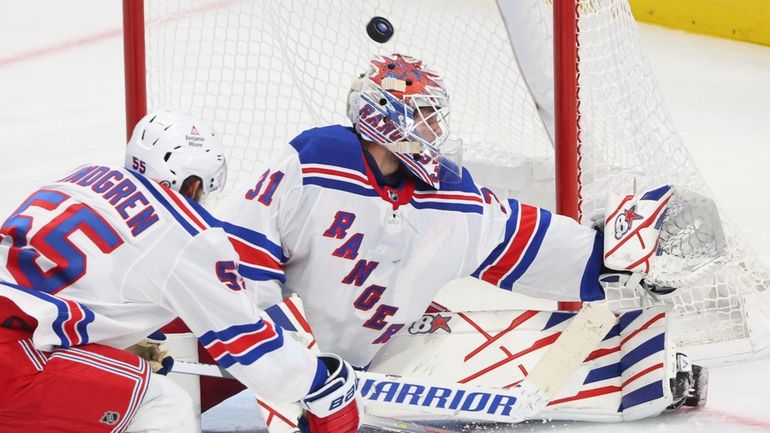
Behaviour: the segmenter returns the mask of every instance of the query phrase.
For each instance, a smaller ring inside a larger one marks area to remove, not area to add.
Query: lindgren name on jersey
[[[517,401],[516,396],[478,391],[469,391],[461,389],[453,389],[437,386],[382,380],[368,378],[359,384],[361,396],[367,400],[398,403],[418,407],[429,407],[441,409],[446,409],[450,411],[458,410],[506,416],[510,416],[513,408]]]
[[[158,215],[143,193],[132,180],[128,178],[120,171],[104,166],[85,166],[59,181],[89,188],[97,193],[113,207],[131,230],[132,236],[137,236],[160,219]],[[139,204],[140,208],[135,209]]]

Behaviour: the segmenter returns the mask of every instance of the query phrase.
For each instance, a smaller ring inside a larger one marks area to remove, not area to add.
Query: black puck
[[[394,32],[393,25],[386,18],[379,16],[375,16],[367,23],[366,29],[368,36],[373,40],[379,43],[385,43],[393,36]]]

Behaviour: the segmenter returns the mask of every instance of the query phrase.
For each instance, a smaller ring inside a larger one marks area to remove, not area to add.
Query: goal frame
[[[554,25],[554,79],[555,133],[554,143],[555,163],[555,184],[556,212],[573,218],[579,221],[581,214],[580,210],[579,153],[580,146],[579,125],[580,117],[578,99],[579,85],[578,0],[559,0],[554,3],[553,15]],[[144,15],[144,0],[123,0],[124,70],[125,74],[126,128],[127,141],[134,127],[147,112],[145,22]]]
[[[522,81],[513,84],[505,74],[494,75],[501,78],[493,87],[483,84],[475,89],[476,93],[455,101],[488,101],[490,96],[480,90],[504,88],[527,92],[538,118],[525,118],[528,112],[498,111],[495,125],[504,125],[503,131],[517,132],[507,121],[514,119],[524,121],[539,120],[544,128],[531,141],[549,147],[547,159],[538,153],[538,160],[517,165],[520,161],[513,159],[503,159],[510,166],[482,165],[487,161],[482,159],[477,179],[489,187],[508,191],[500,191],[580,221],[587,214],[600,209],[602,204],[601,192],[609,185],[623,190],[632,179],[636,189],[639,164],[631,164],[632,170],[628,170],[628,160],[640,161],[649,160],[665,167],[668,161],[675,161],[678,167],[689,167],[694,162],[678,136],[660,95],[656,90],[653,74],[645,60],[643,50],[634,40],[639,31],[630,36],[631,44],[622,51],[638,57],[644,62],[631,64],[635,71],[641,71],[643,80],[637,80],[634,74],[633,88],[618,88],[618,97],[642,97],[652,105],[633,110],[635,122],[617,122],[614,109],[591,99],[602,88],[596,85],[603,76],[603,65],[596,62],[597,47],[604,48],[589,37],[596,26],[595,17],[607,18],[591,8],[604,3],[580,0],[540,0],[553,8],[537,16],[538,24],[536,31],[544,30],[547,37],[552,37],[553,64],[548,57],[539,58],[527,72],[518,54],[527,55],[527,48],[520,52],[516,44],[519,36],[510,29],[520,29],[527,38],[533,29],[526,25],[510,25],[517,17],[528,18],[526,12],[506,17],[505,4],[496,2],[487,6],[499,9],[501,22],[506,26],[507,34],[497,33],[493,49],[500,54],[501,47],[506,41],[518,51],[511,62],[501,64],[506,67],[518,62]],[[738,357],[747,358],[764,349],[770,349],[770,331],[761,331],[770,328],[751,323],[770,324],[770,307],[766,310],[754,307],[760,302],[770,306],[770,276],[763,269],[753,270],[753,259],[737,235],[731,243],[730,269],[699,286],[697,291],[678,291],[671,297],[662,301],[677,309],[676,313],[684,317],[718,317],[716,324],[729,326],[722,336],[722,329],[693,320],[694,326],[680,326],[684,330],[693,329],[697,332],[682,331],[681,347],[703,346],[704,358],[725,358],[724,353],[736,353]],[[155,102],[155,87],[159,84],[154,81],[155,53],[163,53],[163,42],[159,47],[147,46],[154,43],[154,25],[163,23],[162,18],[147,18],[145,23],[145,12],[152,14],[154,4],[141,0],[123,0],[126,118],[126,133],[129,138],[134,126],[146,113],[148,105]],[[251,141],[236,133],[233,148],[240,152],[231,163],[248,164],[258,161],[277,146],[284,146],[288,138],[282,137],[267,147],[250,145]],[[679,172],[675,170],[659,170],[648,178],[640,177],[642,181],[674,184],[686,187],[694,185],[697,190],[709,196],[708,188],[694,165],[689,177],[664,174]],[[638,141],[658,142],[671,152],[664,162],[638,149],[647,149],[639,143],[627,152],[622,152],[624,160],[610,160],[609,151],[625,149],[617,144],[629,136]],[[498,144],[496,133],[483,136],[471,143],[494,158],[500,155],[497,148],[484,147],[490,143]],[[616,302],[615,307],[622,309],[641,302],[635,294],[619,293],[619,299],[611,299],[608,291],[608,302]],[[369,40],[355,47],[366,49],[357,56],[365,55],[378,46]],[[634,21],[624,4],[618,22],[622,24]],[[462,64],[447,69],[448,77],[456,76],[462,81]],[[249,22],[250,28],[268,32],[274,29],[271,22],[255,21],[264,23],[258,27]],[[561,310],[575,310],[580,308],[580,303],[561,303],[557,307]],[[248,97],[261,102],[271,102],[263,93],[251,92]],[[301,81],[296,88],[301,97],[306,97],[304,90],[314,90]],[[361,18],[368,19],[371,13],[366,9],[353,5],[351,10],[363,12]],[[170,93],[174,99],[176,95],[201,96],[194,91],[182,92],[177,90]],[[291,124],[292,128],[311,127],[303,113],[301,123]],[[212,8],[195,6],[186,12],[195,13],[206,12]],[[252,55],[270,60],[270,55],[261,48]],[[480,46],[475,39],[464,37],[472,50]],[[622,180],[622,185],[597,182],[597,179]],[[717,338],[703,338],[712,329],[721,333]],[[187,51],[166,52],[161,61]],[[606,127],[613,122],[629,127],[617,130]],[[713,349],[714,343],[731,346],[723,351]],[[267,150],[258,156],[241,150],[245,148],[258,151]],[[303,48],[314,48],[306,40],[296,41]],[[463,137],[472,137],[476,130],[471,126]],[[293,66],[284,70],[278,69],[279,73],[295,73]],[[239,2],[214,2],[217,7]],[[541,201],[538,194],[548,195],[547,202]],[[232,165],[230,174],[242,173]],[[478,119],[472,116],[469,125],[476,125]],[[482,179],[482,174],[489,174],[495,179]],[[549,74],[553,76],[552,87],[542,89],[550,84]],[[470,106],[466,113],[479,113]],[[341,119],[341,113],[334,111],[335,119]],[[729,221],[723,218],[725,229],[729,228]],[[339,91],[332,100],[340,102]],[[280,42],[275,50],[286,49]],[[207,111],[208,101],[199,110]],[[261,67],[256,72],[272,72]],[[689,340],[691,334],[701,343]],[[166,88],[167,78],[159,83]],[[199,100],[207,101],[205,93]],[[637,82],[650,86],[635,86]],[[633,295],[630,305],[627,295]],[[609,61],[618,62],[611,55]],[[767,300],[754,303],[753,299]],[[454,94],[462,95],[458,88]],[[518,140],[527,144],[530,140]],[[499,181],[502,185],[490,184]],[[226,135],[230,129],[224,127]],[[549,46],[542,44],[538,49]]]

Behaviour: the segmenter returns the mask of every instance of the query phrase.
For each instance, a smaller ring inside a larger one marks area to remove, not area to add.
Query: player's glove
[[[356,380],[355,373],[350,364],[333,354],[322,354],[318,357],[326,366],[330,375],[320,388],[312,392],[299,402],[305,410],[303,414],[299,419],[298,426],[302,433],[355,433],[360,425],[359,414],[359,399],[356,389]]]
[[[141,341],[127,348],[126,350],[139,356],[149,362],[153,372],[158,374],[165,375],[171,371],[173,366],[174,361],[169,350],[162,347],[167,337],[161,331],[156,331]]]

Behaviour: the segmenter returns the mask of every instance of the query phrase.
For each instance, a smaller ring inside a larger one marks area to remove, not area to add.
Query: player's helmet
[[[142,174],[198,202],[204,195],[224,187],[227,171],[222,144],[211,128],[201,121],[188,115],[168,110],[157,110],[148,114],[138,122],[128,143],[126,151],[125,167]]]
[[[418,60],[405,55],[395,54],[389,56],[375,56],[370,63],[369,70],[354,80],[348,98],[348,115],[362,138],[383,145],[396,155],[404,165],[420,179],[438,190],[442,182],[459,182],[462,171],[461,167],[462,143],[458,140],[449,140],[449,98],[440,76]]]

